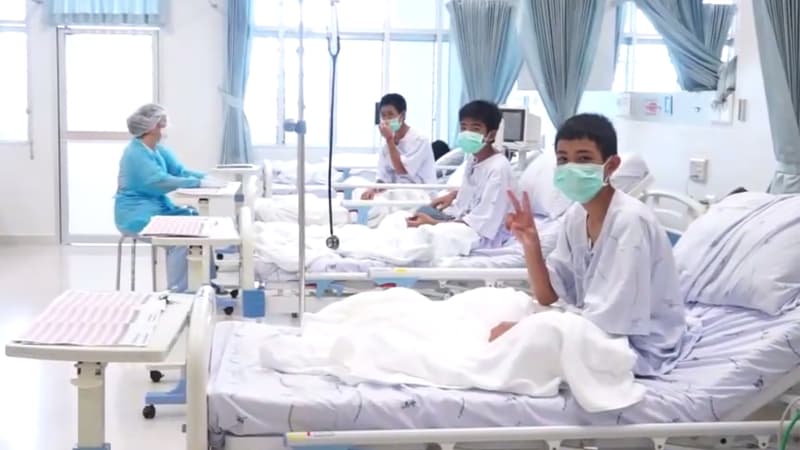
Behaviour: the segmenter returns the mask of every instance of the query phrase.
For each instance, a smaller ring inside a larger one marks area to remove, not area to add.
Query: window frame
[[[639,10],[634,2],[626,1],[623,5],[624,11],[619,40],[617,44],[619,50],[615,64],[615,75],[617,71],[616,68],[624,54],[625,60],[624,74],[625,78],[622,92],[644,92],[635,89],[636,85],[635,68],[636,53],[640,46],[666,46],[664,39],[660,34],[644,33],[639,32],[636,21]],[[617,80],[613,80],[615,85]]]
[[[642,46],[666,46],[664,39],[657,31],[656,34],[648,33],[642,33],[637,30],[636,21],[638,8],[634,2],[626,0],[624,4],[623,24],[621,25],[618,45],[619,51],[615,65],[615,75],[623,53],[622,46],[628,46],[625,50],[625,70],[624,68],[625,79],[623,84],[624,88],[621,92],[649,92],[635,89],[636,85],[635,68],[633,62],[636,58],[637,47]],[[735,54],[734,37],[737,20],[733,20],[729,33],[728,38],[724,47],[728,49],[728,61],[721,62],[728,62]],[[618,81],[615,78],[614,85]],[[722,54],[725,55],[725,49]]]
[[[347,41],[380,41],[382,48],[381,90],[386,93],[389,83],[391,43],[400,41],[409,42],[426,42],[434,44],[433,77],[434,82],[431,88],[432,99],[431,110],[432,122],[423,132],[433,140],[446,137],[438,136],[441,128],[440,123],[447,114],[447,105],[443,104],[442,97],[445,90],[441,84],[444,74],[442,73],[443,63],[444,43],[449,43],[449,27],[445,29],[444,18],[444,11],[446,0],[433,0],[435,4],[435,29],[425,29],[392,28],[391,23],[391,0],[374,0],[383,2],[384,18],[382,30],[359,31],[355,30],[340,30],[339,36],[344,47]],[[295,145],[287,142],[287,133],[282,125],[292,117],[286,117],[286,68],[284,64],[286,52],[292,50],[286,46],[286,39],[297,39],[301,36],[296,26],[287,27],[284,21],[284,13],[281,6],[277,25],[270,26],[254,24],[252,38],[272,38],[278,40],[279,60],[277,83],[277,120],[274,143],[269,144],[253,142],[253,147],[258,150],[282,149]],[[339,89],[340,78],[338,76],[335,88],[336,105],[333,123],[334,135],[334,147],[339,149],[339,138],[336,132],[338,125],[338,117],[340,112]],[[303,39],[325,39],[327,35],[326,31],[315,28],[303,30]],[[373,145],[351,146],[345,148],[354,150],[375,149],[375,141]],[[248,117],[252,127],[254,117]],[[316,146],[308,146],[312,148],[325,148]],[[249,79],[248,84],[254,83]]]
[[[26,15],[24,19],[20,20],[12,20],[0,19],[0,33],[8,32],[13,33],[19,32],[24,34],[26,38],[25,45],[25,51],[26,59],[25,63],[26,95],[26,103],[25,107],[26,121],[26,135],[23,140],[9,139],[4,139],[0,138],[0,146],[13,146],[24,145],[28,146],[31,160],[34,157],[32,143],[32,122],[31,118],[32,92],[31,86],[32,80],[30,67],[31,55],[31,47],[29,43],[30,36],[29,35],[31,15],[29,11],[29,6],[26,1]]]
[[[71,130],[67,127],[67,93],[66,79],[69,75],[66,69],[66,48],[68,36],[76,34],[101,34],[106,33],[140,35],[148,36],[152,39],[153,75],[153,102],[160,102],[160,29],[155,27],[101,26],[60,26],[56,28],[58,71],[57,81],[58,89],[58,122],[59,126],[58,137],[59,208],[58,223],[60,242],[64,244],[110,242],[117,240],[111,235],[79,234],[70,230],[69,165],[69,142],[128,142],[131,138],[129,133],[123,131]]]

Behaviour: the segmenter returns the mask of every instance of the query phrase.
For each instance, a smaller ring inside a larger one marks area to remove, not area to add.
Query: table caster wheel
[[[299,313],[291,313],[291,318],[295,319],[299,318]]]
[[[239,292],[239,290],[238,289],[234,289],[230,291],[230,295],[232,299],[234,299],[238,298]]]
[[[151,371],[150,372],[150,378],[152,382],[156,383],[160,382],[163,377],[163,373],[157,370],[153,370]]]
[[[234,307],[230,306],[223,308],[225,315],[230,316],[232,315],[234,311]]]
[[[153,419],[156,415],[156,409],[154,405],[146,405],[143,409],[142,414],[145,419]]]

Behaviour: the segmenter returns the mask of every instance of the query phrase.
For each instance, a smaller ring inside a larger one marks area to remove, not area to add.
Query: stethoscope
[[[330,108],[329,125],[328,148],[328,187],[327,191],[328,199],[329,227],[330,236],[326,240],[326,245],[329,249],[336,250],[340,244],[339,238],[334,234],[333,221],[333,191],[332,187],[333,181],[333,164],[334,130],[335,96],[337,60],[340,52],[340,42],[336,4],[337,0],[331,0],[331,27],[327,36],[328,46],[328,52],[331,57],[332,67],[332,72],[330,90]]]

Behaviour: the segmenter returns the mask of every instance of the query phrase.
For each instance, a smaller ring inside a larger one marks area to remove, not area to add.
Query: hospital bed
[[[272,195],[296,194],[296,163],[289,161],[273,161],[265,158],[262,165],[262,179],[264,196],[268,197]],[[333,182],[338,182],[357,174],[369,179],[374,179],[377,165],[377,155],[373,154],[359,153],[350,154],[342,153],[335,156],[332,168],[334,177]],[[305,186],[307,191],[324,195],[327,190],[327,182],[328,166],[326,162],[307,164]]]
[[[378,261],[339,257],[322,258],[308,268],[306,276],[307,285],[316,295],[312,302],[327,301],[331,295],[336,297],[376,287],[399,286],[422,289],[429,295],[448,297],[469,287],[510,285],[515,286],[526,286],[527,274],[524,268],[524,257],[519,246],[509,246],[504,248],[480,251],[469,256],[449,258],[442,262],[448,267],[395,267]],[[266,263],[257,259],[257,239],[252,215],[250,209],[242,208],[240,219],[242,246],[240,279],[243,290],[259,284],[268,289],[270,306],[282,311],[297,312],[296,295],[298,273],[282,270],[275,263]],[[655,190],[644,190],[638,197],[652,207],[656,216],[663,222],[673,244],[691,221],[704,212],[702,206],[689,197],[677,193]],[[544,240],[549,235],[555,236],[560,225],[560,220],[536,219]]]
[[[306,288],[316,292],[317,307],[331,300],[331,294],[338,299],[345,294],[380,287],[402,286],[420,289],[433,296],[447,297],[466,288],[482,285],[490,286],[522,284],[528,279],[524,269],[514,270],[506,267],[492,271],[485,268],[473,269],[468,267],[426,268],[393,267],[375,260],[332,256],[328,259],[322,258],[306,271]],[[241,262],[239,278],[243,290],[259,285],[264,287],[270,311],[297,313],[297,281],[299,277],[296,271],[281,270],[278,264],[261,262],[257,256],[257,237],[250,208],[242,208],[239,222],[242,241],[240,258]],[[510,253],[507,257],[494,258],[500,265],[505,260],[513,259],[513,263],[517,262],[517,256]]]
[[[651,207],[662,226],[664,227],[673,245],[677,242],[682,232],[685,231],[689,224],[705,212],[708,207],[687,196],[663,190],[654,190],[650,189],[642,193],[641,200]]]
[[[187,449],[207,449],[209,436],[213,449],[240,450],[262,448],[328,447],[341,448],[397,446],[401,448],[452,449],[454,445],[494,449],[497,444],[532,443],[554,450],[567,446],[586,448],[603,444],[611,448],[622,448],[620,441],[630,441],[639,448],[663,449],[669,444],[701,448],[721,446],[739,448],[741,437],[757,448],[766,448],[779,430],[778,420],[748,421],[749,416],[778,399],[800,381],[800,358],[796,350],[800,345],[800,308],[774,318],[748,310],[694,305],[688,314],[704,321],[705,334],[689,358],[685,359],[665,379],[640,380],[647,392],[643,401],[622,410],[591,414],[580,408],[568,392],[549,398],[533,398],[495,393],[408,386],[346,385],[323,376],[279,374],[261,368],[258,347],[272,326],[245,322],[226,322],[213,327],[205,319],[206,309],[195,308],[191,324],[200,323],[203,330],[192,330],[188,344]]]

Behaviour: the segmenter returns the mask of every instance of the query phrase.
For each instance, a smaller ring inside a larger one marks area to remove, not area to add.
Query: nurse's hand
[[[433,200],[431,206],[436,209],[443,210],[450,206],[451,206],[457,195],[457,191],[453,191],[444,195]]]
[[[394,132],[391,129],[387,123],[382,121],[379,125],[379,129],[382,136],[388,141],[393,140],[394,136]]]
[[[494,327],[490,332],[489,343],[495,340],[504,334],[514,326],[515,326],[517,322],[502,322]]]
[[[513,207],[513,211],[507,215],[506,222],[506,226],[513,234],[518,241],[523,245],[529,245],[538,240],[538,234],[531,210],[530,201],[527,192],[523,193],[522,203],[512,191],[508,191],[508,195]]]

